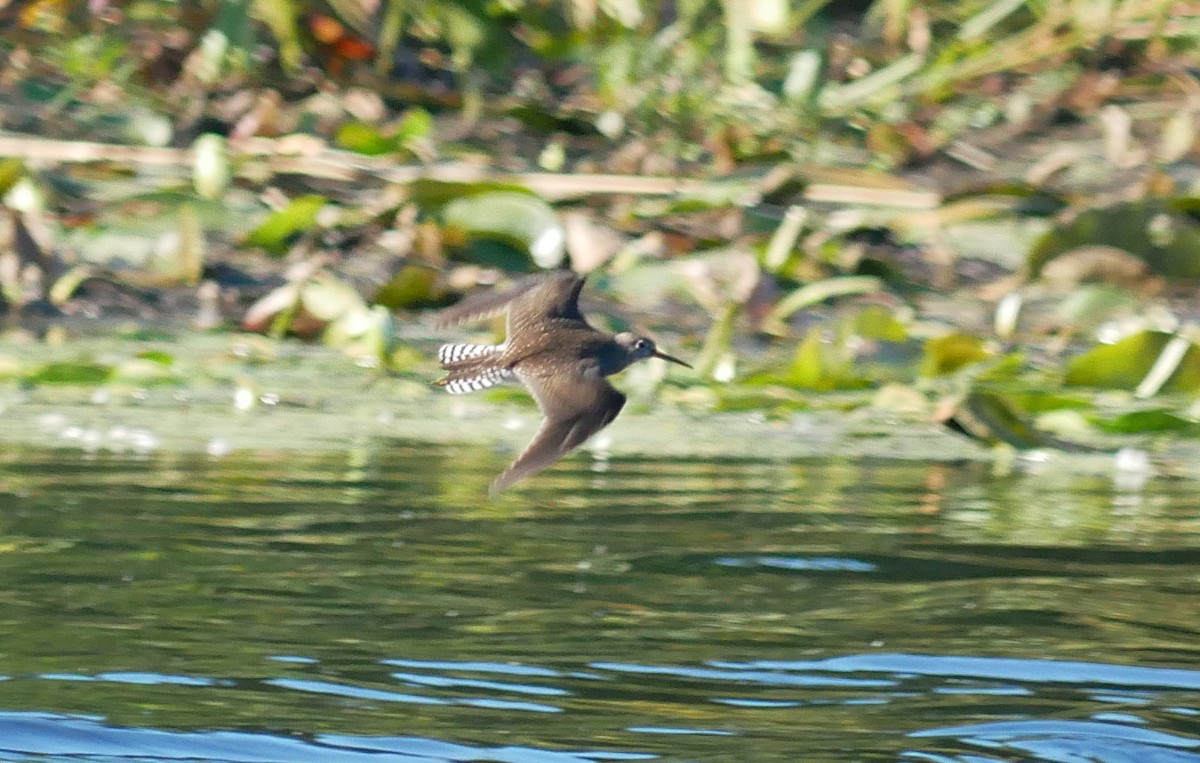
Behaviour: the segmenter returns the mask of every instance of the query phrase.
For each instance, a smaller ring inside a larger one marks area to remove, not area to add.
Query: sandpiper
[[[453,395],[477,391],[505,382],[518,381],[530,391],[545,417],[529,445],[490,486],[491,496],[550,466],[614,420],[627,399],[605,379],[643,358],[656,357],[691,368],[689,364],[658,350],[652,339],[626,332],[611,335],[592,328],[581,313],[577,302],[586,278],[567,270],[526,278],[511,288],[473,295],[438,314],[435,324],[446,326],[484,319],[507,312],[506,340],[500,345],[443,344],[437,355],[447,374],[436,382]]]

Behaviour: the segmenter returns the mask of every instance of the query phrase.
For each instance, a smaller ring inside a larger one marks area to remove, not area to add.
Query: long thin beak
[[[677,358],[657,350],[653,354],[653,356],[681,365],[690,369],[694,368],[691,365]]]

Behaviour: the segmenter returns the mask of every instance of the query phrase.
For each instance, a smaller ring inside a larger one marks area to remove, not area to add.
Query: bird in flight
[[[524,451],[492,484],[488,494],[494,495],[550,466],[613,421],[626,402],[626,397],[604,378],[621,371],[638,360],[655,357],[690,368],[690,364],[658,350],[652,339],[626,332],[611,335],[592,328],[581,313],[577,302],[586,278],[567,270],[525,278],[510,288],[475,294],[436,315],[435,324],[443,327],[482,320],[507,312],[506,341],[498,345],[449,343],[439,347],[438,358],[447,374],[436,382],[452,394],[463,394],[514,381],[523,384],[533,396],[543,415],[541,425]]]

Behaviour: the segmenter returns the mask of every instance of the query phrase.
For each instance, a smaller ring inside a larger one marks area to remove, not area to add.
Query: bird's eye
[[[636,349],[634,350],[643,351],[650,347],[650,341],[644,338],[640,338],[635,341],[634,347]]]

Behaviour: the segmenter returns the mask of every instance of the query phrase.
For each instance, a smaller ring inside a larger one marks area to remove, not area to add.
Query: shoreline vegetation
[[[939,3],[725,2],[349,2],[131,2],[9,3],[0,12],[0,321],[0,377],[10,404],[146,389],[224,400],[286,363],[422,407],[436,368],[423,315],[467,293],[540,268],[567,267],[590,274],[606,329],[644,328],[694,362],[696,375],[651,368],[618,381],[640,404],[737,432],[735,418],[785,433],[795,422],[844,415],[904,438],[925,431],[942,450],[1078,453],[1080,461],[1123,450],[1191,453],[1200,430],[1200,302],[1200,10],[1186,2]],[[216,335],[223,346],[215,374],[191,355]],[[314,343],[340,352],[344,368],[306,362]],[[829,437],[855,453],[853,426]],[[522,399],[501,389],[481,405]],[[306,406],[337,408],[333,392]],[[257,348],[249,361],[230,348]]]

